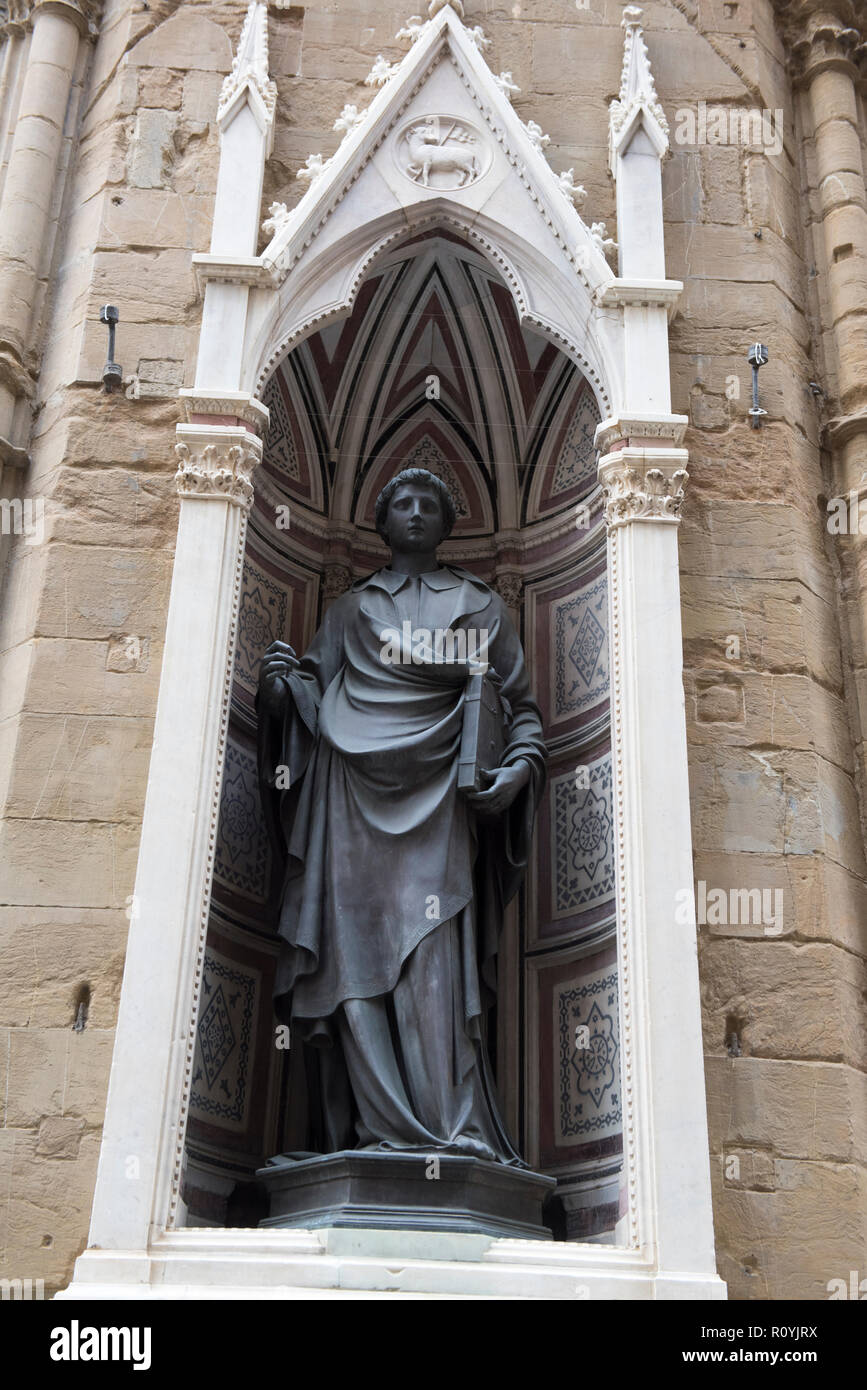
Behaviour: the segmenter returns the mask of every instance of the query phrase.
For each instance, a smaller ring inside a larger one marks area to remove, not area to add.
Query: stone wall
[[[672,128],[673,155],[664,168],[668,273],[686,286],[672,329],[673,409],[689,413],[690,480],[680,540],[696,877],[711,890],[782,890],[782,929],[709,921],[699,929],[719,1269],[734,1298],[825,1297],[827,1281],[864,1267],[865,872],[861,806],[859,706],[850,673],[851,621],[842,597],[850,563],[826,532],[823,499],[838,489],[821,424],[835,413],[838,380],[821,247],[816,244],[815,132],[789,74],[771,0],[648,0],[644,23],[658,90]],[[3,1274],[64,1286],[86,1237],[149,759],[176,522],[173,441],[178,385],[192,386],[201,309],[189,258],[207,248],[218,155],[216,99],[245,15],[242,2],[107,3],[86,72],[43,338],[26,495],[45,497],[45,541],[14,540],[0,592],[0,958],[0,1058],[0,1249]],[[469,3],[467,21],[484,25],[492,68],[513,73],[516,111],[551,135],[546,154],[556,172],[571,167],[589,192],[584,217],[614,224],[614,189],[607,167],[608,103],[619,87],[622,35],[618,0]],[[344,105],[370,101],[364,80],[378,53],[394,60],[405,50],[392,37],[409,16],[397,4],[315,2],[269,6],[271,70],[278,86],[277,133],[262,200],[295,203],[303,188],[294,175],[310,153],[332,154],[341,137],[331,126]],[[782,111],[782,149],[677,140],[699,104]],[[117,355],[130,382],[112,397],[99,389],[107,339],[97,313],[107,300],[120,306]],[[772,357],[761,376],[763,428],[749,429],[747,347],[759,339]]]

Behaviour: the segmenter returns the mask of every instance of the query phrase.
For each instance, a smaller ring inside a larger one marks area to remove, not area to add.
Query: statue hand
[[[259,675],[259,691],[260,703],[269,713],[278,714],[282,711],[285,702],[286,694],[281,678],[298,668],[300,664],[291,645],[275,640],[268,648],[262,660]]]
[[[498,768],[495,772],[482,772],[481,777],[486,786],[478,792],[467,792],[467,800],[480,814],[493,816],[502,813],[512,804],[521,788],[526,785],[530,777],[530,765],[523,759],[511,766]]]

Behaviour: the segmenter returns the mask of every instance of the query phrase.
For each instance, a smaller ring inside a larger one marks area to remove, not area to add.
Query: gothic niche
[[[249,525],[187,1142],[184,1194],[188,1225],[253,1226],[265,1210],[253,1172],[271,1153],[307,1147],[304,1051],[281,1047],[270,1003],[277,949],[274,921],[279,888],[258,800],[254,698],[261,655],[274,638],[303,652],[330,601],[386,559],[373,522],[373,502],[385,482],[404,466],[422,466],[444,478],[457,501],[457,525],[441,554],[497,587],[518,624],[542,713],[549,773],[526,888],[507,916],[492,1051],[506,1120],[532,1167],[559,1179],[554,1234],[560,1238],[614,1240],[622,1186],[622,1127],[618,1025],[606,551],[593,440],[601,409],[579,366],[529,325],[520,325],[511,291],[481,252],[443,227],[413,236],[379,258],[358,290],[352,310],[290,348],[263,390],[272,417]],[[442,188],[479,177],[487,157],[479,135],[466,125],[431,116],[424,137],[398,132],[396,155],[407,177]]]

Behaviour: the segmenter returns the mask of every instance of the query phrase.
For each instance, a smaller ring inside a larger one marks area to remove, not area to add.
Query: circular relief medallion
[[[465,120],[443,115],[418,116],[403,127],[397,136],[394,149],[398,166],[407,177],[421,187],[444,191],[464,188],[473,183],[487,171],[491,161],[491,149],[476,128]]]

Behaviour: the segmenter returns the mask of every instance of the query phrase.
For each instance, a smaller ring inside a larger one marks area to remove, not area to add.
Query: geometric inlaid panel
[[[572,948],[526,959],[530,1018],[538,1030],[538,1039],[530,1039],[529,1103],[530,1149],[542,1172],[555,1173],[560,1178],[581,1176],[581,1165],[610,1160],[622,1150],[622,1117],[616,944],[611,937],[588,956]]]
[[[301,471],[286,400],[281,386],[280,373],[275,373],[270,379],[265,388],[262,399],[270,413],[266,442],[269,458],[289,478],[297,482],[301,480]]]
[[[600,419],[599,410],[592,392],[588,389],[581,392],[577,406],[572,413],[554,473],[550,495],[552,499],[575,488],[584,489],[596,478],[596,451],[594,445],[594,434]]]
[[[553,918],[560,918],[614,901],[615,893],[614,817],[612,799],[612,764],[610,751],[593,761],[581,764],[564,775],[552,777],[549,784],[550,818],[555,841],[551,858]]]
[[[583,711],[598,704],[608,696],[610,682],[607,636],[607,575],[603,573],[572,597],[566,597],[552,604],[554,667],[554,717],[559,718]]]
[[[527,520],[530,524],[555,512],[562,513],[570,503],[586,498],[596,488],[597,472],[597,452],[594,442],[595,432],[600,420],[599,406],[588,382],[575,370],[572,383],[563,401],[557,408],[557,420],[545,434],[544,450],[539,452],[528,475],[526,496]]]
[[[214,879],[232,891],[259,902],[267,900],[272,856],[260,798],[256,755],[233,740],[231,734],[227,743],[215,852]]]
[[[205,954],[200,1011],[196,1037],[191,1093],[191,1112],[200,1119],[232,1129],[242,1130],[246,1122],[250,1091],[252,1062],[255,1044],[255,1014],[261,977],[259,972],[208,948]]]
[[[470,510],[463,486],[443,451],[427,432],[407,453],[403,464],[404,468],[420,468],[431,472],[445,483],[453,498],[457,518],[469,518]]]
[[[376,498],[381,490],[398,472],[410,466],[425,468],[443,481],[451,493],[456,507],[455,535],[489,533],[496,528],[491,500],[480,469],[465,441],[431,412],[420,409],[399,432],[389,438],[367,471],[354,505],[353,520],[362,527],[373,529]]]
[[[323,487],[320,454],[315,435],[311,428],[309,407],[299,405],[299,386],[289,358],[282,360],[263,389],[262,399],[271,414],[264,440],[263,471],[276,481],[281,495],[294,497],[318,511],[323,511]]]
[[[254,693],[257,687],[258,667],[264,652],[271,643],[284,637],[289,599],[286,589],[250,561],[248,556],[244,565],[234,672],[235,680]]]
[[[621,1119],[617,1003],[617,972],[612,967],[558,986],[554,993],[555,1029],[559,1045],[556,1065],[557,1121],[554,1144],[572,1143],[578,1137],[587,1138],[617,1132]]]

